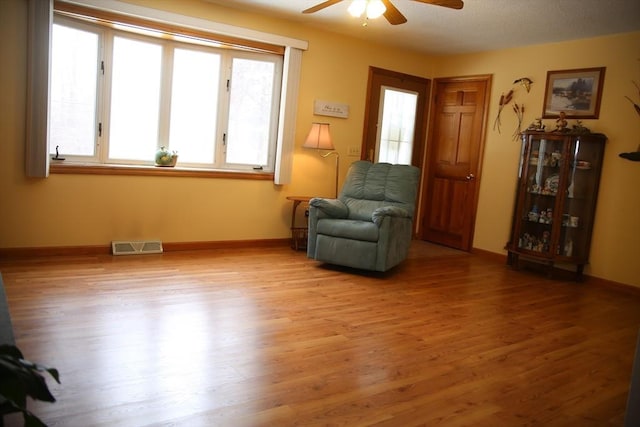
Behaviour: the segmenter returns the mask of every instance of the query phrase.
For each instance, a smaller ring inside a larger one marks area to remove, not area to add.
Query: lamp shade
[[[324,150],[334,150],[335,148],[332,141],[329,129],[330,127],[329,123],[321,123],[313,122],[311,128],[303,145],[304,148],[310,148]]]

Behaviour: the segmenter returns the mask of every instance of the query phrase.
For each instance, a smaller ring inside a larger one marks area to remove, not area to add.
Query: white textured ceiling
[[[571,40],[640,30],[640,0],[465,0],[463,9],[457,10],[406,0],[392,0],[394,5],[408,18],[408,23],[392,26],[383,18],[370,21],[366,27],[361,26],[362,21],[352,17],[346,12],[351,0],[343,1],[313,14],[302,14],[301,11],[324,0],[203,0],[228,7],[249,10],[266,15],[272,15],[334,32],[381,43],[390,44],[431,54],[451,54],[476,52]]]

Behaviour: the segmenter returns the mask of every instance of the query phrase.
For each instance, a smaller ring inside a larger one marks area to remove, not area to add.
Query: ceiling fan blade
[[[462,9],[464,5],[464,4],[462,0],[413,0],[422,3],[430,4],[455,9]]]
[[[390,0],[382,0],[382,2],[386,8],[385,13],[384,11],[384,16],[390,24],[394,25],[398,25],[407,22],[407,18],[392,4]]]
[[[307,9],[303,10],[302,13],[308,14],[316,12],[330,6],[338,3],[342,1],[343,0],[327,0]]]

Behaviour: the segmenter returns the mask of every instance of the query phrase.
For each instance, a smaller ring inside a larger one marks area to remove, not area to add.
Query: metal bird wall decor
[[[533,81],[527,77],[523,77],[514,81],[513,84],[521,84],[526,90],[528,94],[530,91],[531,84],[533,84]]]
[[[619,157],[629,160],[634,161],[640,161],[640,144],[636,151],[632,152],[620,153]],[[630,97],[626,96],[624,97],[630,101],[639,117],[640,117],[640,104],[634,102]],[[638,91],[639,96],[640,94],[640,86],[637,82],[633,81],[633,83]]]

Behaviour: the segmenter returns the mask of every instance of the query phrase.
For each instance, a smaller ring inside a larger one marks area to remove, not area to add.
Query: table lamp
[[[303,148],[310,148],[320,150],[335,150],[331,137],[329,127],[330,129],[330,123],[324,123],[314,122],[306,138]],[[335,181],[335,196],[337,199],[338,193],[339,161],[339,153],[336,151],[332,151],[321,155],[324,159],[332,154],[336,156]]]

